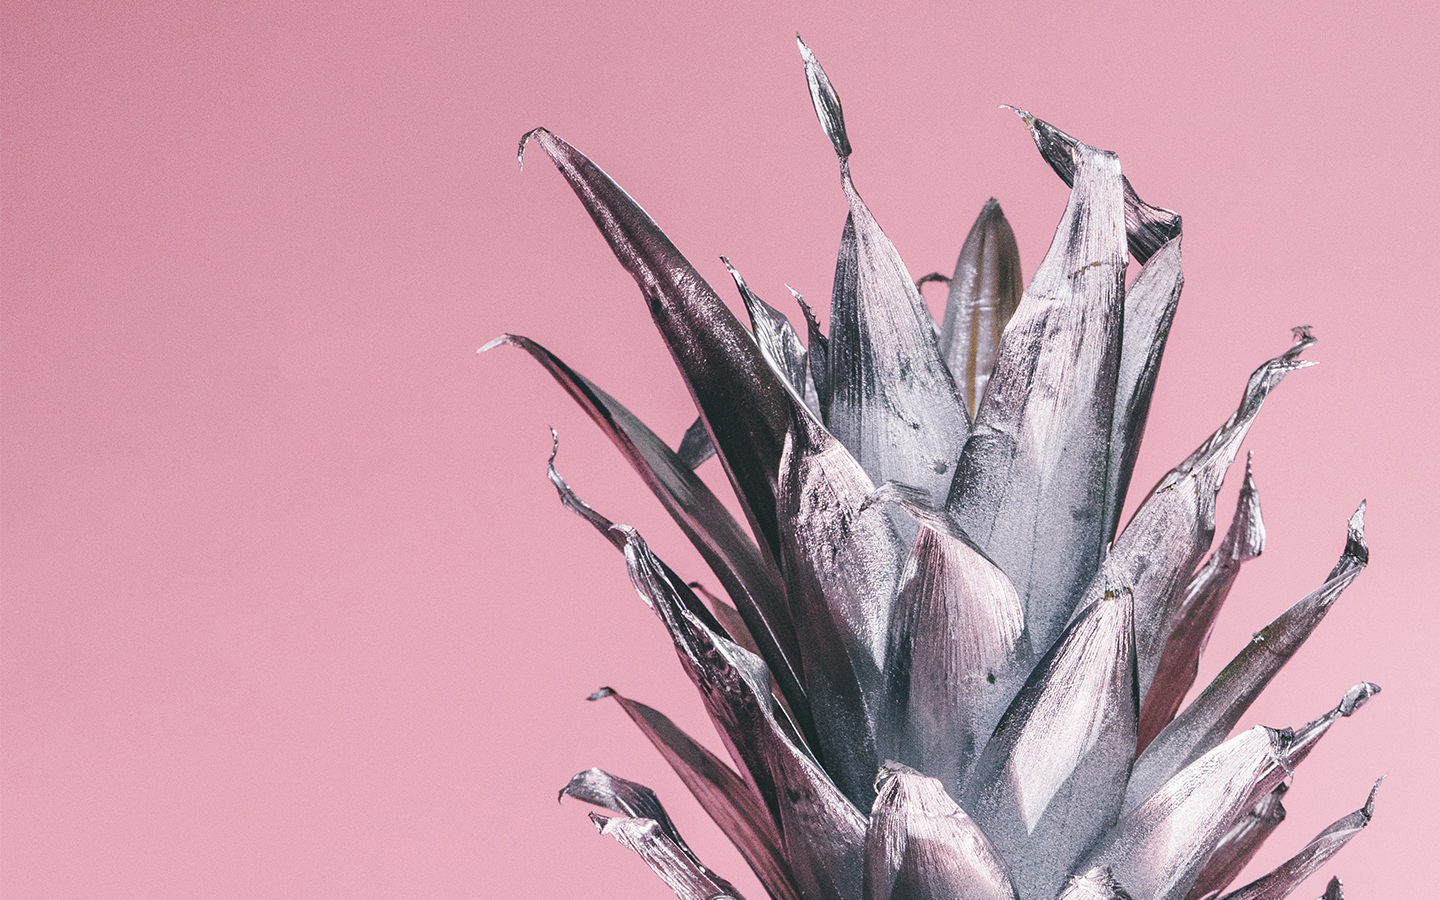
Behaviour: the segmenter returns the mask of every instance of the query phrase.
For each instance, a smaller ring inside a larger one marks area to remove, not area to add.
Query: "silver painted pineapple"
[[[550,467],[560,498],[621,551],[638,594],[662,620],[732,759],[718,759],[656,710],[606,688],[591,698],[613,697],[679,775],[777,900],[1040,900],[1092,898],[1273,900],[1286,895],[1367,824],[1374,795],[1261,880],[1224,892],[1284,816],[1281,801],[1294,770],[1329,727],[1379,690],[1362,682],[1332,710],[1298,728],[1229,731],[1368,561],[1361,508],[1349,522],[1342,557],[1322,584],[1265,629],[1183,710],[1208,634],[1242,564],[1262,552],[1265,531],[1248,463],[1235,516],[1214,552],[1216,493],[1261,405],[1313,341],[1307,331],[1252,375],[1234,414],[1155,486],[1122,530],[1119,520],[1181,283],[1179,215],[1144,203],[1122,174],[1119,159],[1020,111],[1038,149],[1072,192],[1052,245],[1028,287],[1023,287],[1015,238],[997,203],[987,203],[962,247],[938,327],[899,257],[853,186],[841,102],[819,62],[800,44],[813,105],[836,152],[850,213],[842,233],[827,336],[805,304],[806,340],[730,268],[751,322],[747,330],[641,208],[581,152],[541,128],[529,134],[561,171],[643,293],[700,414],[675,451],[614,399],[529,338],[502,336],[537,359],[607,433],[700,552],[728,599],[713,597],[657,559],[637,532],[591,510]],[[607,809],[594,823],[640,856],[684,900],[740,896],[689,849],[651,790],[594,768],[578,774],[562,792]],[[726,471],[750,527],[740,525],[694,472],[713,453]],[[1130,257],[1142,266],[1127,286]]]

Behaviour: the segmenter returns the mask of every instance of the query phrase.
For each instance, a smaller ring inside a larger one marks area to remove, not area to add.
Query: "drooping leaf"
[[[875,740],[888,621],[901,565],[900,541],[885,515],[864,509],[874,485],[845,447],[809,417],[798,420],[787,442],[782,464],[778,513],[783,538],[781,563],[815,723],[821,761],[856,805],[869,805],[877,759]]]
[[[1265,534],[1258,493],[1253,480],[1252,459],[1247,459],[1245,474],[1232,521],[1220,546],[1190,579],[1182,595],[1160,657],[1155,676],[1142,702],[1137,748],[1140,753],[1174,717],[1197,677],[1200,658],[1211,634],[1217,616],[1228,595],[1242,564],[1259,556],[1263,550]]]
[[[902,766],[888,764],[881,772],[877,795],[871,811],[865,849],[864,899],[873,900],[1016,900],[1016,893],[1010,882],[1003,860],[974,821],[950,798],[939,781]]]
[[[795,413],[790,397],[741,323],[644,210],[600,168],[560,138],[541,128],[524,135],[519,146],[522,157],[527,141],[536,140],[564,176],[644,295],[652,316],[683,377],[759,541],[774,554],[780,543],[774,516],[775,478],[786,432]]]
[[[1237,890],[1224,896],[1224,900],[1282,900],[1303,881],[1315,872],[1368,824],[1373,815],[1375,797],[1383,778],[1375,783],[1364,806],[1328,826],[1298,853],[1264,876]]]
[[[1285,353],[1264,363],[1251,375],[1238,408],[1221,427],[1196,450],[1160,480],[1122,532],[1081,599],[1080,609],[1119,584],[1134,590],[1136,606],[1136,637],[1141,696],[1149,690],[1187,581],[1214,538],[1214,503],[1225,473],[1269,392],[1291,371],[1311,364],[1296,357],[1314,341],[1305,329],[1297,329],[1297,342]]]
[[[590,817],[601,834],[613,838],[639,855],[681,900],[743,900],[742,895],[726,881],[704,867],[687,852],[657,821],[648,818],[608,817],[593,813]]]
[[[722,260],[739,290],[751,322],[751,330],[757,344],[772,369],[789,389],[797,402],[804,403],[811,389],[805,348],[794,328],[786,317],[757,296],[725,256]],[[812,412],[818,417],[820,410],[812,408]]]
[[[1216,896],[1230,884],[1253,858],[1264,842],[1284,820],[1286,813],[1281,801],[1288,788],[1288,784],[1282,783],[1261,799],[1220,841],[1185,900],[1207,900]]]
[[[785,860],[778,828],[754,788],[711,752],[696,742],[662,713],[642,703],[630,699],[609,688],[602,688],[590,696],[591,701],[612,696],[666,760],[717,826],[730,838],[774,900],[797,900],[798,896]]]
[[[693,471],[715,454],[715,448],[705,427],[703,418],[698,417],[687,429],[675,451],[680,460]]]
[[[902,573],[899,595],[891,613],[885,668],[887,700],[880,752],[935,777],[952,796],[958,796],[965,772],[993,728],[1009,697],[999,679],[1015,658],[1023,630],[1023,609],[1012,585],[1001,571],[968,542],[940,510],[931,509],[924,493],[889,483],[877,490],[869,502],[894,500],[921,524]]]
[[[1346,587],[1356,578],[1368,562],[1368,549],[1363,538],[1363,503],[1348,523],[1346,548],[1324,583],[1263,628],[1192,703],[1158,734],[1136,761],[1126,801],[1127,809],[1136,806],[1173,774],[1221,742],[1259,694],[1314,630]]]
[[[1125,814],[1087,856],[1089,865],[1106,865],[1133,896],[1145,900],[1183,900],[1221,840],[1257,801],[1280,783],[1288,773],[1289,734],[1257,726],[1216,747],[1181,771],[1139,806]]]
[[[801,41],[800,46],[816,111],[840,158],[842,184],[850,209],[841,241],[831,308],[832,324],[828,353],[830,403],[825,421],[831,432],[848,448],[875,482],[894,480],[926,490],[936,502],[944,498],[969,427],[969,418],[951,375],[940,356],[931,315],[898,254],[854,188],[848,164],[849,144],[844,132],[838,97],[816,58]]]
[[[1143,203],[1126,178],[1123,185],[1124,197],[1124,217],[1130,254],[1140,263],[1145,263],[1165,244],[1181,234],[1181,217],[1175,212]],[[1043,157],[1068,186],[1073,186],[1076,169],[1074,153],[1079,143],[1076,139],[1023,110],[1014,109],[1023,120]]]
[[[721,581],[760,648],[788,704],[808,730],[810,712],[799,670],[799,654],[781,586],[776,573],[703,481],[656,435],[624,407],[540,345],[523,337],[508,335],[500,339],[523,348],[544,365],[611,438],[671,514]],[[555,470],[553,451],[548,474],[563,503],[596,526],[618,548],[622,543],[608,531],[610,523],[572,493]]]
[[[1119,161],[1114,155],[1078,144],[1078,178],[1054,240],[1001,339],[998,358],[950,490],[948,505],[965,531],[1009,577],[1026,604],[1027,626],[1036,649],[1047,647],[1058,636],[1100,560],[1110,434],[1120,347],[1126,258]]]
[[[1115,879],[1109,868],[1096,866],[1092,868],[1083,875],[1072,876],[1065,889],[1056,900],[1134,900]]]
[[[769,693],[769,674],[762,660],[708,628],[689,607],[700,602],[683,582],[673,578],[632,528],[614,526],[624,538],[627,567],[636,590],[661,615],[684,667],[699,690],[706,708],[736,762],[746,771],[780,828],[783,849],[798,891],[804,900],[857,900],[861,878],[865,818],[810,755],[791,741],[776,715],[776,707]]]
[[[974,416],[993,370],[1002,332],[1020,302],[1023,286],[1018,247],[1014,234],[997,201],[992,198],[987,201],[962,246],[949,287],[939,342],[941,355],[966,403],[968,412]]]
[[[1127,591],[1118,591],[1083,612],[1042,659],[999,723],[969,777],[961,801],[1009,863],[1012,879],[1022,900],[1049,900],[1061,890],[1076,861],[1116,822],[1124,795],[1124,786],[1133,756],[1138,700],[1136,692],[1132,601]]]
[[[1125,293],[1124,321],[1111,440],[1112,454],[1107,492],[1105,536],[1112,541],[1117,530],[1144,430],[1155,383],[1184,280],[1181,265],[1180,239],[1178,235],[1167,243],[1146,263]]]

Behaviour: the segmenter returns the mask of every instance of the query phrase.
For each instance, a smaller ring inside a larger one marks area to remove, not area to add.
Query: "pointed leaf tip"
[[[514,336],[507,333],[496,337],[490,340],[477,350],[477,354],[483,354],[499,346],[505,345],[510,343]]]
[[[517,161],[522,172],[523,168],[524,157],[527,145],[531,138],[539,133],[549,134],[548,130],[542,127],[537,127],[527,132],[520,138],[517,151]]]
[[[585,698],[592,702],[601,700],[612,696],[616,693],[614,689],[608,686],[602,686]]]
[[[843,161],[847,160],[852,151],[845,128],[840,101],[833,85],[815,55],[797,33],[796,38],[803,62],[813,106],[823,129],[831,141],[839,158]]]

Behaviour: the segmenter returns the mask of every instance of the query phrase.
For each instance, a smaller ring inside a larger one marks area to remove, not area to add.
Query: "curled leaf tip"
[[[517,151],[517,162],[523,172],[523,167],[524,157],[527,145],[531,138],[538,134],[549,134],[548,130],[543,127],[537,127],[527,132],[520,138]]]
[[[1351,688],[1345,695],[1338,708],[1339,714],[1343,717],[1349,717],[1372,697],[1382,691],[1379,685],[1367,682],[1363,682]]]
[[[614,689],[608,686],[602,686],[589,695],[586,699],[591,702],[601,700],[616,695]]]
[[[477,354],[482,354],[499,346],[511,344],[515,340],[515,335],[505,333],[492,339],[477,350]]]

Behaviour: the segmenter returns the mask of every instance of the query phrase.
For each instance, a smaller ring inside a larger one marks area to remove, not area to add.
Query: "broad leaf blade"
[[[886,663],[887,706],[881,753],[937,778],[948,793],[958,797],[963,777],[988,736],[1009,698],[1000,679],[1016,657],[1023,630],[1023,607],[1007,577],[967,541],[940,512],[928,508],[890,483],[875,492],[878,499],[895,499],[921,524],[903,571],[901,588],[891,616]]]
[[[840,155],[842,183],[850,211],[841,240],[831,309],[832,327],[827,358],[830,399],[825,421],[832,433],[848,448],[875,482],[894,480],[926,490],[936,502],[944,498],[969,427],[969,418],[950,374],[940,356],[930,313],[898,254],[854,188],[848,165],[849,142],[844,134],[839,102],[816,58],[800,44],[817,114]]]
[[[1035,648],[1048,647],[1063,629],[1080,594],[1100,562],[1109,447],[1118,367],[1126,263],[1119,160],[1113,155],[1078,144],[1078,178],[1051,248],[1002,336],[999,356],[952,484],[948,504],[963,529],[1010,578],[1026,605],[1027,625]]]
[[[1142,702],[1137,749],[1141,753],[1159,732],[1172,720],[1197,677],[1199,662],[1216,620],[1243,563],[1259,556],[1263,550],[1265,534],[1258,492],[1255,486],[1251,461],[1247,459],[1245,474],[1232,522],[1220,546],[1191,578],[1182,595],[1153,680]]]
[[[1184,280],[1181,268],[1180,240],[1178,236],[1161,248],[1145,265],[1126,291],[1124,311],[1124,326],[1111,439],[1112,455],[1107,492],[1105,536],[1112,541],[1117,530],[1144,430],[1155,383]]]
[[[754,789],[721,760],[686,734],[667,717],[651,707],[623,696],[609,688],[602,688],[590,697],[592,701],[612,696],[666,760],[717,826],[730,838],[774,900],[797,900],[798,896],[783,853],[778,828]]]
[[[1136,761],[1126,802],[1127,808],[1133,808],[1180,769],[1221,743],[1250,705],[1314,630],[1346,587],[1358,576],[1368,562],[1368,551],[1363,538],[1363,504],[1348,523],[1346,548],[1324,583],[1263,628],[1194,701],[1160,732]]]
[[[1145,900],[1183,900],[1221,840],[1260,798],[1274,789],[1288,774],[1288,735],[1259,725],[1216,747],[1180,772],[1140,806],[1127,813],[1089,855],[1088,864],[1109,866],[1118,880],[1136,897]]]
[[[1143,203],[1126,178],[1123,185],[1124,197],[1124,219],[1130,253],[1143,265],[1165,244],[1181,234],[1181,217],[1175,212]],[[1067,185],[1073,186],[1075,176],[1074,151],[1079,142],[1074,138],[1023,110],[1017,110],[1044,158]]]
[[[684,465],[693,470],[716,454],[715,448],[705,427],[703,418],[698,418],[688,427],[675,452]]]
[[[939,343],[941,355],[967,405],[968,411],[973,418],[995,365],[1002,331],[1017,308],[1024,290],[1018,248],[1014,234],[997,201],[992,198],[987,201],[962,246],[949,287]]]
[[[592,813],[591,817],[601,834],[613,838],[639,855],[667,884],[680,900],[743,900],[742,895],[726,881],[704,867],[696,860],[655,820],[646,818],[619,817],[611,818]]]
[[[1225,896],[1224,900],[1281,900],[1321,867],[1368,824],[1373,815],[1375,796],[1383,779],[1376,782],[1364,806],[1328,826],[1298,853],[1264,876]]]
[[[869,805],[877,760],[875,742],[888,621],[901,565],[900,543],[886,515],[865,509],[865,503],[874,488],[869,478],[845,448],[819,424],[807,417],[796,422],[783,457],[778,512],[782,530],[782,569],[816,725],[819,754],[827,770],[856,805]]]
[[[784,436],[795,413],[789,396],[742,325],[644,210],[600,168],[564,141],[542,128],[522,137],[521,153],[529,139],[538,142],[581,200],[623,266],[631,273],[646,299],[653,318],[682,375],[759,540],[773,553],[779,541],[774,515],[774,488]]]
[[[947,794],[939,781],[903,767],[890,765],[881,771],[881,783],[872,809],[866,840],[864,900],[1017,900],[1003,861],[983,832]]]
[[[1084,611],[1044,657],[1001,719],[968,780],[961,804],[974,816],[1009,863],[1013,881],[1022,900],[1047,900],[1057,895],[1082,854],[1115,824],[1124,796],[1124,786],[1133,756],[1138,700],[1135,687],[1135,660],[1132,604],[1128,592],[1117,592]]]

